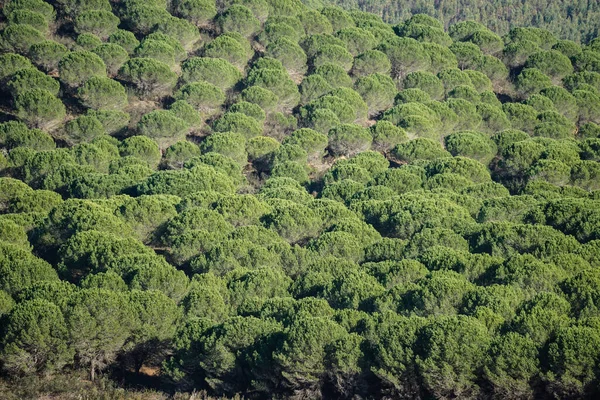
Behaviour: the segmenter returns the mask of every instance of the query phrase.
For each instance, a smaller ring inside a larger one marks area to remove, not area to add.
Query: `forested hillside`
[[[458,22],[470,20],[482,23],[495,32],[502,35],[507,34],[510,29],[517,27],[536,27],[546,29],[564,39],[586,42],[595,38],[598,34],[600,27],[600,3],[596,0],[404,0],[398,1],[386,0],[309,0],[308,4],[331,5],[336,5],[349,9],[357,9],[382,16],[385,22],[392,23],[398,23],[403,22],[416,14],[423,13],[441,20],[446,28]]]
[[[0,398],[107,399],[113,395],[67,397],[72,382],[112,379],[114,385],[148,384],[159,395],[197,391],[248,398],[347,399],[591,399],[600,396],[600,40],[583,45],[539,28],[514,28],[502,37],[476,21],[452,23],[419,13],[397,25],[388,25],[377,15],[286,0],[122,0],[9,0],[3,5],[0,32]],[[511,10],[529,16],[532,1]],[[481,20],[506,31],[502,18]],[[36,380],[47,382],[37,389],[26,386]]]

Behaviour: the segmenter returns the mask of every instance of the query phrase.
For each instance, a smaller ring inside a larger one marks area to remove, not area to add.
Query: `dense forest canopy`
[[[517,27],[536,27],[546,29],[564,39],[586,42],[595,38],[598,34],[600,27],[600,2],[595,0],[412,0],[392,1],[372,0],[310,0],[307,4],[336,5],[349,10],[358,9],[381,16],[386,23],[401,23],[416,14],[426,14],[434,17],[441,21],[446,28],[458,22],[472,20],[483,24],[496,33],[503,35],[507,34],[510,29]]]
[[[111,377],[125,385],[138,381],[164,394],[202,390],[211,395],[253,398],[418,399],[575,399],[599,397],[600,379],[600,42],[595,36],[597,4],[556,2],[546,9],[533,1],[502,4],[507,13],[496,13],[496,2],[469,5],[465,2],[360,4],[377,14],[291,0],[8,0],[3,4],[0,31],[0,397],[14,399],[58,396],[84,375],[92,382]],[[67,382],[22,390],[33,379]]]

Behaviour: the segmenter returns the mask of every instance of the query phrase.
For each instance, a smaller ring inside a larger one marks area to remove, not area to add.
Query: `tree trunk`
[[[92,382],[95,380],[95,360],[93,360],[91,361],[90,372],[90,378]]]
[[[144,357],[139,356],[135,358],[135,368],[137,373],[140,374],[144,363]]]

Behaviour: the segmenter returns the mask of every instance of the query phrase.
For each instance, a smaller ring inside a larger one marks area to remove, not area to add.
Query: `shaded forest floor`
[[[19,379],[11,380],[0,379],[0,399],[5,400],[229,400],[225,397],[210,397],[206,392],[178,393],[171,394],[156,390],[125,388],[119,387],[116,382],[104,375],[94,382],[88,380],[85,374],[74,373],[51,376],[31,376]],[[230,400],[243,400],[240,396]]]

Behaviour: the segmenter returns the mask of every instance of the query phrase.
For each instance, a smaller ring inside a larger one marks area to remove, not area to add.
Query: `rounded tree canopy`
[[[106,66],[101,58],[95,53],[88,51],[78,51],[69,53],[61,59],[58,66],[60,78],[61,81],[70,86],[77,87],[81,85],[93,76],[106,77]]]
[[[220,107],[225,101],[225,95],[221,89],[207,82],[204,82],[200,82],[190,83],[183,86],[175,93],[174,97],[178,100],[184,100],[201,112],[211,113]]]
[[[119,29],[110,35],[108,39],[109,43],[117,44],[123,48],[129,53],[133,53],[134,49],[139,45],[139,42],[135,36],[132,32],[125,30]]]
[[[15,24],[23,24],[28,25],[45,34],[48,30],[48,22],[43,14],[30,10],[20,9],[12,12],[8,15],[8,19],[10,23]]]
[[[15,108],[17,112],[17,116],[22,120],[34,127],[43,127],[61,120],[65,117],[66,111],[65,107],[61,101],[45,89],[33,89],[20,93],[15,100]]]
[[[91,33],[101,38],[107,38],[116,31],[120,22],[119,18],[114,15],[109,11],[101,10],[90,10],[78,14],[74,22],[76,33]]]
[[[181,80],[185,83],[189,83],[197,81],[205,81],[217,86],[224,90],[232,87],[243,77],[238,69],[226,60],[220,58],[198,57],[194,57],[186,60],[182,65],[182,75]]]
[[[78,90],[78,97],[84,106],[95,109],[110,109],[119,110],[124,108],[128,103],[126,91],[120,83],[114,80],[104,77],[94,76],[87,80]]]
[[[27,54],[32,45],[45,41],[43,34],[32,26],[25,24],[9,24],[0,34],[0,41],[5,51],[10,51],[22,54]]]
[[[20,55],[12,53],[6,53],[1,55],[0,56],[0,79],[4,80],[4,79],[8,77],[17,71],[21,69],[29,68],[33,67],[30,60]]]
[[[391,64],[386,54],[378,50],[369,50],[355,57],[352,69],[352,74],[359,77],[369,75],[375,73],[388,74],[391,70]]]
[[[128,60],[129,56],[127,52],[124,48],[119,45],[112,43],[103,43],[98,46],[94,47],[91,51],[99,56],[104,62],[106,66],[108,72],[110,76],[116,75],[118,71],[124,63]]]
[[[178,16],[185,19],[198,26],[202,26],[206,24],[216,16],[217,12],[215,2],[210,0],[176,0],[174,10],[177,15]]]
[[[170,90],[174,85],[178,76],[170,69],[168,65],[156,60],[148,58],[136,58],[128,60],[119,71],[119,78],[134,85],[143,94],[149,94],[158,93],[162,91]]]
[[[241,69],[244,67],[251,55],[249,53],[247,48],[238,40],[230,36],[224,35],[219,36],[204,47],[204,51],[203,53],[204,57],[219,58],[225,59],[237,67]]]
[[[7,89],[9,90],[13,97],[17,96],[18,94],[31,89],[44,89],[56,96],[58,95],[60,87],[58,81],[36,69],[37,68],[25,68],[17,71],[12,75],[6,84]]]
[[[423,138],[418,138],[407,142],[399,144],[392,150],[392,154],[399,160],[409,162],[417,160],[432,160],[445,157],[451,157],[451,154],[444,149],[439,143],[429,139]]]
[[[247,38],[260,29],[260,21],[257,19],[249,8],[239,4],[234,4],[225,10],[222,14],[217,17],[216,21],[222,32],[227,32],[231,31],[239,33]]]
[[[278,97],[271,91],[262,87],[258,86],[250,86],[242,91],[241,96],[243,100],[257,105],[267,112],[275,108],[278,102]]]
[[[188,129],[188,124],[183,120],[175,115],[175,113],[169,110],[155,110],[142,116],[137,127],[140,134],[147,136],[158,142],[160,149],[166,149],[170,145],[184,138]]]
[[[239,112],[230,112],[232,111],[226,113],[215,122],[213,128],[215,132],[233,132],[242,134],[247,139],[262,135],[262,128],[260,123],[256,119]]]
[[[338,156],[340,155],[351,156],[369,149],[372,142],[372,138],[369,132],[365,128],[352,124],[341,124],[336,127],[331,129],[328,134],[329,142],[328,146],[330,150],[334,155]]]

